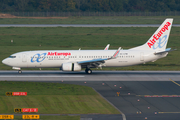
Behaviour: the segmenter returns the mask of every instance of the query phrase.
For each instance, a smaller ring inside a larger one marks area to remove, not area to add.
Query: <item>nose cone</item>
[[[3,60],[2,63],[6,65],[8,64],[8,62],[7,58]]]

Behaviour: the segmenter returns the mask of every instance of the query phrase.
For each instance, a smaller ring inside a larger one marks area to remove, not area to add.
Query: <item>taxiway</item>
[[[0,27],[158,27],[161,25],[159,24],[0,24]],[[180,27],[180,24],[173,24],[173,27]]]

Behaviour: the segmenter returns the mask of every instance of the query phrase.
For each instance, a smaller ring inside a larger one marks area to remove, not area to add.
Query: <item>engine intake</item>
[[[65,71],[81,71],[81,65],[80,65],[77,63],[63,63],[62,66],[62,70]]]

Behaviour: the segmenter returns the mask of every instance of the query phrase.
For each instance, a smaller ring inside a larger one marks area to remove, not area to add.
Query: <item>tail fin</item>
[[[160,51],[164,51],[166,48],[169,36],[171,29],[173,21],[173,19],[171,18],[167,18],[169,19],[166,19],[156,31],[145,44],[131,49],[129,50],[149,50]]]

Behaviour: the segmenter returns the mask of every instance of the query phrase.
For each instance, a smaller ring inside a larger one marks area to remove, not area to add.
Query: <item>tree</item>
[[[123,11],[126,12],[147,11],[151,12],[164,11],[180,11],[180,0],[1,0],[0,9],[0,11],[4,11],[8,12],[13,11],[18,11],[22,12],[27,11],[49,11],[58,12],[63,11],[61,12],[72,11],[89,11],[102,12],[106,12],[110,11],[117,12]]]
[[[29,0],[14,0],[14,5],[16,10],[19,11],[26,11],[26,8],[27,10]]]

